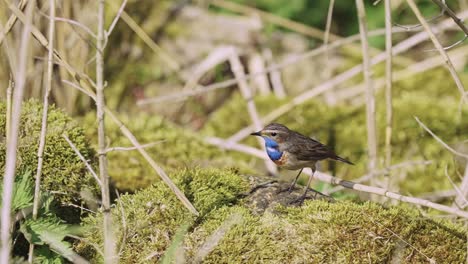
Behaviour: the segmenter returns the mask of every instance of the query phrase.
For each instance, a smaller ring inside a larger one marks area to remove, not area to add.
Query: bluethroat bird
[[[264,139],[265,143],[266,151],[270,159],[278,166],[290,170],[300,170],[289,188],[289,192],[292,191],[303,169],[308,167],[312,169],[312,174],[309,178],[303,194],[301,198],[303,200],[305,198],[314,174],[316,170],[316,163],[321,160],[330,159],[340,161],[351,165],[355,165],[348,160],[339,156],[332,150],[325,145],[311,138],[292,130],[281,124],[273,123],[268,125],[260,131],[251,134],[251,135],[260,136]]]

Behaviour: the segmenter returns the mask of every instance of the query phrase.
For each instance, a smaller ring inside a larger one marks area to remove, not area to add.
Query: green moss
[[[203,263],[263,263],[362,263],[363,259],[375,263],[388,263],[394,258],[398,263],[416,263],[427,262],[425,255],[437,262],[452,263],[463,262],[466,258],[466,243],[461,227],[445,222],[438,223],[422,218],[416,211],[398,207],[384,208],[372,203],[356,204],[348,202],[329,203],[324,201],[311,201],[299,208],[278,208],[277,214],[267,213],[261,216],[255,216],[243,207],[239,206],[212,211],[204,222],[194,230],[186,240],[189,259],[195,257],[207,238],[222,226],[226,226],[229,216],[240,215],[242,220],[227,231],[219,242],[205,258]]]
[[[64,112],[50,105],[47,122],[48,124],[42,172],[42,187],[46,190],[54,193],[54,197],[62,204],[76,203],[80,201],[80,191],[83,189],[89,189],[95,195],[99,193],[99,189],[95,181],[88,171],[84,164],[61,135],[65,133],[76,146],[80,152],[91,164],[95,164],[95,153],[88,143],[86,139],[82,128],[68,116]],[[34,172],[37,170],[37,152],[41,128],[42,118],[42,104],[36,101],[29,101],[23,103],[21,118],[19,137],[17,161],[17,171],[23,171],[30,170]],[[4,171],[6,143],[5,137],[6,115],[6,103],[0,102],[0,169]]]
[[[122,115],[118,117],[125,123],[141,144],[157,142],[157,144],[145,149],[159,165],[168,170],[180,169],[188,167],[201,166],[232,167],[240,168],[244,171],[251,171],[244,163],[235,160],[223,151],[204,142],[202,138],[190,131],[177,127],[170,122],[165,120],[158,116],[141,113],[130,115]],[[126,191],[132,191],[146,187],[160,179],[156,172],[151,168],[146,160],[135,150],[131,151],[113,151],[108,153],[109,167],[109,175],[114,181],[118,189]],[[111,120],[106,119],[106,136],[111,146],[122,147],[133,147],[131,143]],[[88,114],[83,121],[87,128],[86,133],[91,138],[96,139],[95,118],[94,114]]]
[[[247,183],[233,171],[214,169],[194,169],[181,171],[172,176],[177,184],[202,214],[197,219],[190,214],[163,183],[159,183],[130,195],[121,195],[112,211],[116,237],[121,254],[120,263],[154,263],[162,258],[181,226],[190,226],[184,240],[184,248],[187,261],[192,261],[209,247],[203,263],[362,263],[363,259],[376,263],[386,263],[393,260],[397,263],[416,263],[427,262],[426,256],[438,262],[459,263],[466,259],[466,241],[463,227],[446,221],[437,222],[424,217],[417,211],[403,205],[386,207],[370,202],[360,204],[344,201],[332,203],[324,201],[308,201],[301,207],[285,207],[279,206],[272,212],[267,212],[262,215],[252,213],[242,202],[240,198],[247,189]],[[102,248],[102,238],[101,231],[102,213],[84,218],[84,224],[87,228],[84,238],[91,243],[95,243]],[[102,262],[102,259],[90,245],[82,242],[76,246],[77,251],[94,262]]]
[[[125,263],[139,263],[144,262],[146,257],[156,252],[159,253],[148,258],[148,262],[153,263],[163,255],[165,249],[169,246],[176,231],[183,224],[193,225],[196,219],[180,202],[164,183],[160,182],[148,188],[139,191],[134,194],[126,194],[117,199],[115,207],[111,210],[114,221],[113,227],[117,227],[116,238],[122,249],[120,262]],[[249,184],[232,170],[204,169],[193,169],[189,170],[183,170],[172,176],[176,185],[181,189],[199,211],[202,217],[210,211],[236,202],[239,195],[247,190]],[[101,231],[102,213],[84,218],[83,224],[86,228],[85,236],[88,241],[102,246],[102,236]],[[93,262],[102,261],[101,256],[97,255],[95,250],[87,243],[81,243],[76,246],[78,252],[93,260]]]

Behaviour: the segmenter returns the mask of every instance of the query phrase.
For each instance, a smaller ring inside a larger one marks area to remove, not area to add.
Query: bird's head
[[[251,133],[251,135],[260,136],[264,139],[267,146],[274,146],[280,144],[286,140],[290,132],[290,130],[285,126],[277,123],[273,123],[266,126],[266,127],[261,130],[257,132]]]

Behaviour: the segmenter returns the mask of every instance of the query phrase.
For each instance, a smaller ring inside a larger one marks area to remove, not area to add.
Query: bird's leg
[[[296,184],[299,177],[303,170],[303,169],[302,167],[292,183],[288,189],[288,191],[290,194],[293,190]]]
[[[313,178],[314,178],[315,170],[316,170],[314,165],[312,168],[311,166],[312,172],[312,173],[309,177],[307,184],[305,187],[304,193],[297,199],[292,202],[294,203],[299,202],[297,203],[302,204],[306,197],[308,190]]]

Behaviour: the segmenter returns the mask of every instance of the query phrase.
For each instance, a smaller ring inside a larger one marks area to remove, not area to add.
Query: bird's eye
[[[270,134],[272,135],[271,136],[275,137],[275,136],[278,134],[274,132]]]

